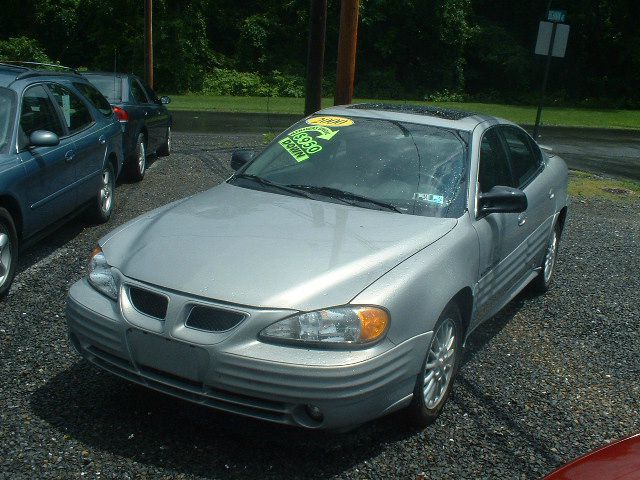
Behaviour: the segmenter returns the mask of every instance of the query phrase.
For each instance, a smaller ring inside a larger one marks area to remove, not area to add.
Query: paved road
[[[566,160],[570,168],[579,169],[605,175],[640,180],[640,131],[566,128],[562,127],[542,127],[540,143],[551,146],[555,152]],[[189,112],[174,112],[175,130],[184,132],[219,133],[244,132],[249,133],[280,132],[301,117],[297,115],[290,115],[259,113]],[[531,132],[531,126],[524,126]]]
[[[66,337],[65,300],[69,286],[86,273],[86,258],[99,237],[142,212],[215,185],[230,175],[229,155],[232,148],[260,144],[260,136],[175,134],[173,154],[152,163],[142,184],[120,184],[116,190],[116,211],[107,225],[89,226],[74,220],[26,252],[19,264],[16,281],[6,302],[0,305],[0,479],[298,479],[536,479],[569,460],[611,440],[640,431],[640,357],[640,307],[639,249],[640,224],[635,213],[639,205],[574,200],[563,239],[554,287],[545,296],[521,295],[473,335],[451,399],[437,423],[422,431],[411,430],[398,413],[345,434],[303,431],[223,414],[138,387],[88,366],[73,350]]]

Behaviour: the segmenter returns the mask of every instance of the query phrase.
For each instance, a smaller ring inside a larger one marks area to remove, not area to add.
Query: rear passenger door
[[[167,128],[169,125],[169,113],[165,105],[162,104],[153,90],[148,85],[144,84],[143,85],[149,100],[150,117],[148,121],[150,128],[154,130],[155,143],[150,150],[153,153],[164,144],[167,133]]]
[[[518,231],[518,236],[521,240],[518,253],[523,273],[527,274],[541,264],[541,256],[547,242],[555,209],[554,193],[551,187],[553,183],[550,178],[551,172],[545,169],[540,150],[528,134],[519,128],[514,126],[504,125],[500,127],[509,155],[509,160],[514,179],[517,187],[525,192],[528,202],[527,210],[517,215],[515,227]]]
[[[27,173],[26,194],[29,204],[29,210],[25,217],[25,228],[27,236],[38,231],[71,212],[76,204],[76,193],[74,188],[75,172],[73,161],[75,154],[75,147],[47,89],[41,84],[28,87],[24,92],[21,100],[18,142],[19,155]],[[51,147],[40,147],[30,148],[29,143],[29,135],[37,130],[51,131],[60,137],[59,145]]]
[[[57,83],[49,83],[49,87],[61,113],[70,137],[74,141],[75,155],[72,162],[75,167],[76,188],[78,193],[78,203],[83,203],[95,195],[99,188],[101,171],[104,164],[106,152],[106,138],[103,126],[97,123],[92,113],[81,97],[69,88]]]

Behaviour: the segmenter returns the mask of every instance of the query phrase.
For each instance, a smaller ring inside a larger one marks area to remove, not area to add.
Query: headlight
[[[113,274],[110,265],[107,263],[106,258],[100,247],[96,247],[93,251],[89,263],[89,274],[88,278],[89,282],[95,289],[114,300],[118,300],[119,288],[119,282]]]
[[[265,328],[260,334],[263,339],[288,342],[313,343],[330,346],[369,344],[383,337],[387,330],[389,322],[389,316],[387,312],[380,308],[365,306],[356,306],[352,307],[340,307],[298,314],[279,321]]]

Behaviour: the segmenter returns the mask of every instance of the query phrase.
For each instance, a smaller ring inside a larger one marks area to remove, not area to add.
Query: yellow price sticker
[[[306,124],[312,125],[330,127],[343,127],[353,125],[354,121],[348,118],[333,116],[319,116],[317,117],[313,117],[306,120]]]

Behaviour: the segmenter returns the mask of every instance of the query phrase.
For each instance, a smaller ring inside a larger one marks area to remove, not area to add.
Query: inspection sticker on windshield
[[[313,117],[306,120],[306,123],[310,125],[315,125],[329,127],[344,127],[349,126],[354,124],[354,121],[348,118],[333,116],[319,116],[317,117]]]
[[[444,197],[440,195],[433,194],[419,193],[415,193],[414,195],[414,199],[417,200],[425,201],[429,203],[435,203],[433,204],[443,205],[444,203]]]

